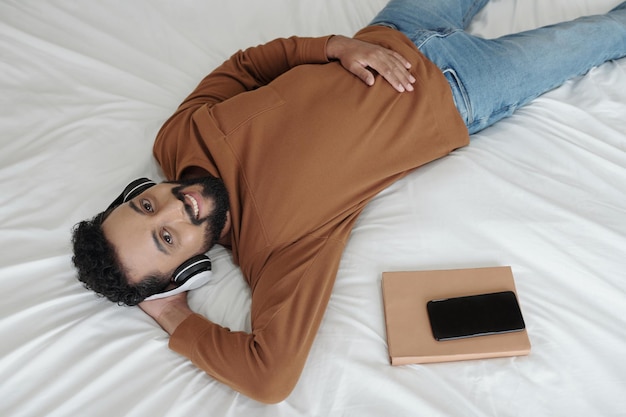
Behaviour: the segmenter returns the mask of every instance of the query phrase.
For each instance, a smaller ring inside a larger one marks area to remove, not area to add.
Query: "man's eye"
[[[145,210],[148,212],[152,212],[153,210],[152,206],[150,202],[146,200],[142,200],[141,203],[142,206],[144,210]]]
[[[162,239],[169,245],[173,244],[173,239],[171,235],[166,231],[163,231],[162,235]]]

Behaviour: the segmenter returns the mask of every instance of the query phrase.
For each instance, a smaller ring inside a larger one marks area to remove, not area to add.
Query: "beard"
[[[207,252],[219,239],[226,222],[227,214],[229,207],[229,197],[228,192],[222,180],[216,177],[209,176],[194,178],[175,181],[168,181],[167,183],[177,185],[172,190],[173,195],[183,203],[185,200],[183,193],[186,187],[198,185],[201,187],[201,193],[203,197],[213,201],[214,207],[210,214],[203,218],[197,219],[192,215],[189,216],[193,224],[205,227],[203,252]]]

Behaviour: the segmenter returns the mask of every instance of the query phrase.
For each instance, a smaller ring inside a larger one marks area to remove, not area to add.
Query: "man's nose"
[[[160,213],[159,212],[162,221],[173,222],[180,222],[189,223],[190,221],[189,217],[185,209],[185,206],[183,202],[176,198],[172,198],[167,201],[161,208]]]

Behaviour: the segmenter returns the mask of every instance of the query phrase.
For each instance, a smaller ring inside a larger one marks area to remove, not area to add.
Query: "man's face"
[[[211,215],[215,207],[215,201],[201,179],[179,183],[163,183],[153,186],[131,200],[113,210],[102,225],[105,236],[113,247],[128,276],[130,283],[136,283],[150,275],[165,275],[169,277],[178,266],[193,256],[204,253],[210,249],[212,233]]]

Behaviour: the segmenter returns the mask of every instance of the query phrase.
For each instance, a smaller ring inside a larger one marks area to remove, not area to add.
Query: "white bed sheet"
[[[626,59],[607,63],[543,96],[508,119],[474,136],[471,145],[424,167],[385,190],[370,203],[358,221],[343,256],[332,298],[299,383],[286,401],[276,405],[262,405],[217,382],[167,348],[167,334],[137,308],[120,307],[93,295],[78,283],[71,265],[70,232],[72,225],[104,208],[126,183],[139,176],[160,177],[151,155],[151,144],[159,126],[203,76],[238,49],[285,35],[353,34],[385,4],[385,0],[204,0],[145,0],[71,1],[5,0],[0,2],[0,229],[3,245],[0,254],[0,399],[0,416],[65,416],[626,416]],[[388,362],[380,286],[382,271],[489,266],[512,265],[533,349],[528,357],[393,367]],[[471,30],[488,37],[609,10],[619,0],[495,0],[476,18]],[[249,329],[249,291],[225,248],[211,250],[216,281],[190,294],[191,307],[217,322],[235,329]]]

